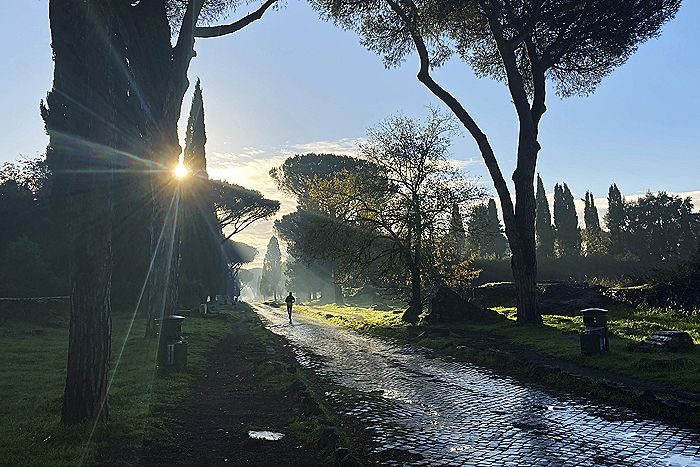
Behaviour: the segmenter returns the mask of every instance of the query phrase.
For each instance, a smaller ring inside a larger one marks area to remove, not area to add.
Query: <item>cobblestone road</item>
[[[415,461],[390,463],[384,465],[428,465],[432,466],[487,465],[546,465],[569,466],[594,465],[677,466],[700,467],[700,433],[672,427],[660,422],[643,418],[629,411],[550,394],[540,389],[524,386],[511,378],[499,376],[480,367],[434,355],[430,351],[392,343],[296,316],[294,326],[285,325],[286,314],[263,305],[255,306],[269,330],[288,338],[293,345],[299,362],[332,382],[354,390],[328,393],[327,397],[344,408],[346,415],[357,417],[369,426],[378,451],[401,450],[414,455]]]

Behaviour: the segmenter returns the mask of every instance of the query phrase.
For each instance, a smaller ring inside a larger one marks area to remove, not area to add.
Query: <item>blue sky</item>
[[[290,0],[279,10],[268,12],[262,20],[230,37],[197,40],[197,55],[190,70],[191,81],[200,76],[204,89],[209,156],[213,174],[276,195],[265,172],[291,153],[318,150],[351,152],[370,127],[397,111],[410,116],[425,116],[428,106],[443,107],[416,79],[417,59],[411,55],[399,69],[385,70],[381,58],[363,49],[356,33],[342,30],[322,20],[305,2]],[[666,26],[660,38],[642,45],[629,62],[606,78],[593,96],[561,100],[551,93],[541,128],[541,151],[538,166],[549,192],[557,181],[566,181],[578,199],[589,189],[602,199],[613,181],[628,195],[651,191],[700,192],[700,28],[700,1],[686,0],[676,19]],[[42,153],[47,142],[37,104],[50,88],[52,71],[47,0],[0,1],[0,55],[4,58],[0,79],[0,163]],[[508,178],[512,170],[516,139],[515,115],[504,85],[475,77],[466,65],[454,59],[433,75],[469,108],[491,140]],[[453,157],[466,161],[469,172],[491,185],[474,143],[466,136],[455,139]],[[271,233],[268,222],[244,237],[263,237]],[[237,17],[257,7],[251,3],[232,16]],[[264,244],[267,240],[253,239],[254,244]]]

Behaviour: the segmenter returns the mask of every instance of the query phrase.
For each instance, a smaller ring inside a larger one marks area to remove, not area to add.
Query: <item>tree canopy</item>
[[[527,0],[509,1],[487,0],[311,0],[322,16],[361,34],[363,46],[383,56],[386,66],[396,66],[415,50],[420,62],[417,78],[453,112],[473,138],[479,149],[496,189],[512,254],[512,270],[517,292],[518,323],[541,324],[536,291],[537,261],[536,255],[534,178],[539,150],[539,124],[546,110],[547,80],[551,82],[560,96],[590,93],[616,67],[624,63],[642,42],[658,35],[662,25],[675,16],[681,0],[594,0],[582,2],[566,0]],[[518,135],[516,167],[512,178],[515,190],[514,201],[490,141],[467,107],[431,75],[432,69],[441,65],[453,54],[458,54],[478,76],[489,77],[506,83],[518,120]]]

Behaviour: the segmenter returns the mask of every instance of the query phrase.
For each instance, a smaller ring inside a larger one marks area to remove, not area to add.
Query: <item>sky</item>
[[[199,76],[204,90],[208,165],[212,178],[223,178],[260,191],[284,202],[280,215],[294,210],[293,203],[278,191],[266,173],[291,154],[310,152],[354,153],[369,128],[394,114],[421,118],[427,115],[429,107],[444,108],[416,79],[417,57],[411,54],[399,68],[386,69],[380,57],[364,49],[357,34],[324,21],[304,1],[288,0],[280,9],[268,11],[261,20],[231,36],[198,40],[189,75],[192,82]],[[700,207],[700,31],[700,1],[686,0],[676,18],[665,27],[660,37],[643,44],[627,63],[607,77],[592,96],[560,99],[550,92],[546,113],[541,124],[538,169],[549,193],[556,182],[566,182],[577,199],[591,189],[603,215],[608,186],[615,182],[626,196],[633,197],[645,192],[662,190],[692,196]],[[47,0],[0,1],[0,53],[4,60],[0,76],[0,163],[42,154],[48,141],[37,107],[51,86],[52,68]],[[517,138],[516,115],[504,84],[476,77],[465,63],[454,58],[432,74],[468,108],[489,137],[507,179],[512,172]],[[490,180],[476,147],[467,134],[453,141],[452,157],[463,161],[468,173],[490,188]],[[261,263],[264,248],[273,232],[271,221],[257,224],[235,237],[261,250],[255,265]],[[231,15],[232,20],[258,7],[252,2]],[[185,124],[191,98],[190,92],[184,100],[181,127]]]

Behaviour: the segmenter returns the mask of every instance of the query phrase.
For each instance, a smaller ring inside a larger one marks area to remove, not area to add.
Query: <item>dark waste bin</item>
[[[160,325],[160,334],[158,354],[158,363],[161,368],[166,368],[185,369],[187,362],[187,344],[182,339],[182,323],[186,318],[180,315],[170,315],[160,320],[156,320]]]
[[[609,340],[607,322],[607,310],[600,308],[589,308],[580,311],[583,316],[584,331],[580,335],[581,350],[583,354],[592,355],[599,353],[604,352],[609,350]]]

